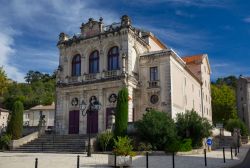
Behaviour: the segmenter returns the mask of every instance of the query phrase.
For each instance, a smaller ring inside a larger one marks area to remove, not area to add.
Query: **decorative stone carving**
[[[129,17],[130,16],[124,15],[123,15],[121,19],[121,25],[122,27],[126,27],[131,25],[131,21]]]

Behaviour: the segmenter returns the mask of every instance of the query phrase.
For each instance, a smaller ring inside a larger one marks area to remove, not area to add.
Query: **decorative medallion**
[[[115,103],[117,100],[117,95],[113,93],[113,94],[110,95],[108,100],[109,100],[110,103]]]
[[[156,95],[152,95],[150,98],[150,102],[153,104],[155,104],[159,101],[159,97]]]
[[[71,101],[71,105],[73,106],[77,106],[78,104],[78,98],[74,97],[76,98],[73,98]]]
[[[97,100],[96,96],[91,96],[89,100],[90,105],[91,104],[95,104],[93,103],[97,101]]]

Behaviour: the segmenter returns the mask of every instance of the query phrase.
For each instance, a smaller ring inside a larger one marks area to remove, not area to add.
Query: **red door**
[[[87,116],[87,133],[90,133],[88,132],[95,134],[93,133],[98,133],[98,111],[94,110],[94,111],[89,112]]]
[[[69,114],[69,134],[79,134],[79,111],[77,110],[72,110],[74,111],[70,111]]]

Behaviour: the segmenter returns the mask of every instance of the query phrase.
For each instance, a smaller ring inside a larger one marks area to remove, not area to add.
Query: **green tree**
[[[188,111],[185,113],[178,113],[176,117],[176,126],[178,135],[182,140],[185,139],[190,138],[192,141],[192,146],[195,147],[200,147],[202,144],[202,139],[206,137],[210,136],[212,127],[209,123],[207,119],[200,117],[193,109],[192,111]]]
[[[242,130],[241,131],[241,135],[243,136],[247,136],[248,134],[248,129],[244,122],[243,122],[239,119],[229,119],[226,124],[225,127],[225,129],[231,132],[232,134],[235,128],[238,129]]]
[[[18,139],[22,137],[23,123],[23,109],[24,111],[23,105],[21,101],[16,101],[14,104],[13,110],[11,114],[11,118],[8,124],[7,131],[8,134],[12,136],[12,139]]]
[[[6,91],[8,85],[8,81],[7,76],[3,68],[4,67],[0,67],[0,96],[2,96],[4,92],[5,91]]]
[[[237,77],[230,75],[232,76],[228,76],[223,78],[218,78],[215,83],[218,87],[219,86],[225,85],[229,86],[233,89],[236,90],[237,84]]]
[[[24,106],[24,109],[28,109],[39,104],[47,105],[52,104],[55,98],[55,80],[54,75],[50,76],[49,74],[43,74],[39,72],[29,71],[29,73],[40,74],[41,77],[36,77],[35,79],[28,76],[26,80],[30,82],[28,83],[16,83],[16,82],[9,84],[5,93],[4,94],[3,102],[4,108],[11,110],[12,110],[14,102],[18,100],[22,101]]]
[[[114,133],[116,137],[121,136],[125,136],[127,132],[128,116],[128,90],[127,88],[123,88],[119,91],[118,95],[116,111],[115,118],[115,128]]]
[[[225,122],[230,119],[234,119],[237,117],[236,104],[236,98],[234,89],[224,84],[220,85],[211,85],[212,99],[212,103],[213,121],[214,123],[219,122]]]
[[[170,147],[172,143],[176,140],[177,136],[176,135],[176,128],[173,119],[166,113],[153,110],[150,111],[143,115],[143,118],[135,123],[139,137],[143,141],[151,144],[154,150],[155,149],[162,150]]]

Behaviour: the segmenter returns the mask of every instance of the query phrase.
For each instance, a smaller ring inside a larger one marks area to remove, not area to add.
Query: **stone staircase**
[[[58,152],[76,153],[80,153],[85,152],[86,147],[85,142],[87,142],[88,138],[87,135],[52,135],[48,134],[48,135],[45,134],[34,140],[18,148],[12,150],[12,151],[19,152],[53,152],[60,153]]]

